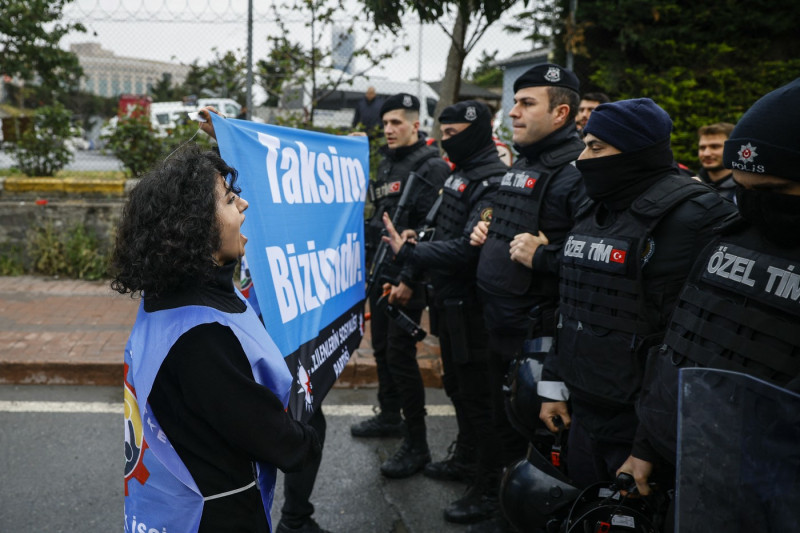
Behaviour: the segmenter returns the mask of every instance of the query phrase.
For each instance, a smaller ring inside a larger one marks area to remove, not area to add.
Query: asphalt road
[[[122,527],[123,451],[122,388],[113,387],[30,386],[0,386],[0,532],[97,532],[120,531]],[[336,532],[363,533],[386,532],[405,533],[463,532],[463,527],[444,523],[441,508],[462,494],[463,485],[431,481],[420,474],[405,480],[387,480],[380,475],[378,466],[400,444],[398,439],[353,439],[349,433],[349,425],[364,419],[375,399],[375,389],[333,390],[325,402],[328,428],[323,461],[312,500],[316,508],[315,517],[321,526]],[[428,419],[429,441],[435,460],[442,457],[455,433],[455,420],[441,389],[427,389]],[[272,515],[276,524],[282,502],[282,480],[280,476]]]

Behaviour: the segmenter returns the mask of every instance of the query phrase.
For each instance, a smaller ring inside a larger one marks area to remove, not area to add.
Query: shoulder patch
[[[491,222],[492,219],[493,209],[492,207],[487,207],[482,210],[480,214],[480,220],[486,222]]]

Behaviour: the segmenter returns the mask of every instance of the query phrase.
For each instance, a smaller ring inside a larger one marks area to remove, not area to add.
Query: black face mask
[[[456,166],[461,167],[468,161],[485,148],[489,143],[493,143],[491,135],[491,124],[488,122],[477,121],[464,130],[448,139],[441,142],[443,148],[447,153],[448,157]]]
[[[743,218],[755,226],[766,239],[782,247],[800,247],[800,196],[750,189],[737,185],[735,194],[739,210]]]
[[[628,208],[634,200],[667,174],[673,172],[673,156],[668,140],[652,146],[630,152],[626,152],[604,157],[576,160],[576,168],[581,172],[587,195],[594,200],[602,203],[614,211]]]

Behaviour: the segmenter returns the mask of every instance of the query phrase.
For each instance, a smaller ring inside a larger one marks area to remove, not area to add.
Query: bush
[[[28,176],[52,176],[61,169],[73,159],[73,152],[67,147],[66,140],[75,135],[71,126],[71,114],[61,103],[57,103],[52,106],[42,106],[34,113],[34,126],[23,133],[12,149],[20,170]]]
[[[162,156],[164,149],[164,144],[153,129],[151,125],[149,115],[133,113],[134,116],[126,117],[120,117],[114,132],[106,138],[108,142],[108,147],[121,162],[125,170],[133,177],[139,177],[152,167]]]
[[[0,276],[15,276],[24,274],[25,270],[23,256],[23,252],[21,247],[17,245],[9,246],[0,246]]]
[[[33,237],[30,241],[29,254],[33,263],[33,270],[38,273],[48,275],[93,280],[107,277],[109,260],[108,254],[100,250],[99,242],[95,235],[82,224],[77,224],[64,233],[58,232],[54,229],[52,223],[48,223],[33,230]]]

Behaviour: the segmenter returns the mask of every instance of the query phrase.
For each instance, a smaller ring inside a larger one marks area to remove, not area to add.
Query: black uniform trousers
[[[322,458],[322,453],[314,462],[307,465],[299,472],[286,473],[284,477],[284,503],[281,510],[282,514],[281,521],[291,528],[299,528],[311,517],[314,511],[314,507],[310,500]],[[327,425],[321,404],[307,423],[316,430],[321,447],[324,447]]]
[[[465,444],[475,448],[479,465],[492,469],[494,456],[500,445],[496,435],[493,430],[491,392],[489,377],[489,341],[481,308],[476,301],[459,306],[437,305],[435,310],[439,323],[439,338],[443,371],[443,385],[446,393],[455,407],[460,440]]]
[[[381,411],[387,413],[399,413],[401,408],[411,439],[425,439],[425,395],[423,382],[416,356],[416,342],[413,337],[398,327],[394,321],[376,305],[378,297],[374,295],[370,299],[372,344],[376,361],[379,386],[378,393],[378,400]],[[415,293],[409,307],[400,308],[414,321],[419,323],[422,314],[424,297]]]
[[[512,426],[506,411],[508,372],[512,361],[521,357],[525,341],[531,334],[531,320],[528,314],[532,305],[526,298],[502,297],[479,289],[479,298],[484,307],[484,317],[489,336],[489,372],[494,429],[501,446],[494,459],[497,466],[504,467],[526,455],[528,443],[527,439]],[[527,415],[537,420],[539,412]]]

